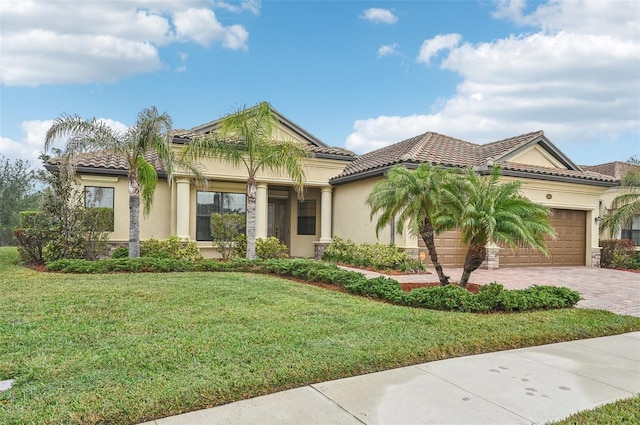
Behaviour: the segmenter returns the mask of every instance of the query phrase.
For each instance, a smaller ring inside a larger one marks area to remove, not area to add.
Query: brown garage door
[[[551,252],[551,257],[546,257],[537,251],[523,248],[516,251],[506,248],[500,250],[500,267],[537,266],[568,266],[585,265],[586,233],[586,211],[552,209],[553,215],[550,222],[558,234],[557,239],[546,238],[546,242]],[[437,253],[441,264],[445,267],[462,267],[468,246],[461,244],[459,231],[452,231],[444,233],[435,239]],[[418,238],[420,254],[420,259],[424,258],[423,263],[432,266],[425,245],[421,238]]]
[[[505,249],[500,249],[500,267],[537,266],[578,266],[585,265],[586,235],[586,211],[552,209],[553,215],[550,222],[558,234],[557,239],[546,238],[546,242],[551,253],[551,257],[545,257],[542,253],[529,249],[521,249],[517,250]]]
[[[460,233],[456,231],[448,231],[450,232],[445,232],[435,238],[436,251],[438,254],[438,258],[442,266],[447,267],[461,267],[464,265],[464,261],[467,250],[467,246],[462,244],[460,240]],[[432,266],[426,246],[423,240],[419,236],[418,241],[421,261],[429,267]]]

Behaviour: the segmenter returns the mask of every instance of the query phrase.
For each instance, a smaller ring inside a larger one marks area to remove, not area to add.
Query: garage
[[[586,240],[586,211],[558,209],[553,209],[551,223],[558,234],[557,239],[546,238],[547,245],[551,253],[551,257],[547,257],[535,250],[522,248],[518,250],[506,248],[500,250],[500,267],[551,266],[585,266]],[[435,239],[436,248],[440,262],[445,267],[463,267],[467,246],[461,243],[459,232],[451,231],[442,234]],[[426,265],[431,266],[426,246],[420,237],[419,244],[420,257]]]
[[[551,223],[558,234],[557,239],[546,238],[547,245],[551,253],[551,257],[546,257],[537,251],[529,249],[521,249],[517,250],[507,249],[500,250],[500,267],[539,266],[585,266],[586,240],[586,211],[559,209],[553,209]]]

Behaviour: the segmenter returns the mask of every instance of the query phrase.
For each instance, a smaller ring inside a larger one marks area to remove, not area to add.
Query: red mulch
[[[428,283],[401,283],[401,289],[406,292],[410,292],[412,290],[417,288],[428,287],[433,287],[441,285],[439,282],[430,282]],[[466,289],[470,292],[477,294],[479,290],[482,285],[477,284],[473,283],[468,283]],[[458,285],[454,283],[453,285]]]
[[[635,269],[619,268],[614,269],[616,270],[625,271],[627,272],[640,273],[640,269]]]

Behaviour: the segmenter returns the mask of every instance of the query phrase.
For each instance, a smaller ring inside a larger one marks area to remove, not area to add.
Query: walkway
[[[150,422],[146,425],[265,424],[493,424],[541,424],[566,417],[573,413],[632,396],[640,392],[640,331],[621,335],[547,345],[450,359],[321,383]]]

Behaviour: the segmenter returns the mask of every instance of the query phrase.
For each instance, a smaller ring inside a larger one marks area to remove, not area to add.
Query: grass
[[[50,274],[33,271],[16,265],[16,249],[0,248],[0,380],[16,379],[13,389],[0,394],[0,424],[82,423],[131,424],[317,382],[450,357],[640,330],[640,318],[616,315],[603,311],[571,309],[512,314],[481,315],[433,311],[401,307],[269,276],[228,273],[191,273],[80,275]]]
[[[548,425],[592,425],[596,424],[609,425],[628,425],[640,423],[640,394],[628,399],[622,400],[596,408],[592,410],[583,411],[575,414],[563,420],[552,423]]]

